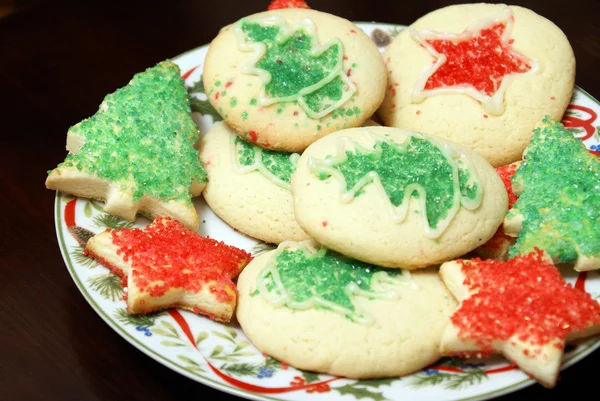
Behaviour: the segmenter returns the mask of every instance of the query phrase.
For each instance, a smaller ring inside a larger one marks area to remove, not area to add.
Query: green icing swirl
[[[232,157],[234,164],[234,169],[240,173],[258,172],[275,184],[287,190],[291,190],[291,176],[295,172],[297,163],[300,155],[296,153],[279,152],[265,149],[242,140],[237,135],[231,134],[231,148],[233,152]]]
[[[309,246],[293,250],[280,247],[257,277],[257,290],[272,304],[297,310],[316,309],[328,310],[342,315],[355,322],[366,324],[375,323],[372,315],[357,309],[352,299],[357,296],[382,299],[397,299],[400,295],[392,287],[403,280],[406,281],[410,278],[408,274],[399,269],[387,269],[360,262],[324,248],[316,249]]]
[[[309,168],[320,180],[337,179],[341,185],[341,202],[348,202],[364,193],[364,187],[372,183],[380,189],[380,193],[388,199],[392,217],[398,222],[402,222],[407,214],[408,204],[411,197],[420,201],[421,209],[425,211],[425,230],[427,235],[434,238],[441,235],[461,206],[473,210],[480,205],[482,197],[482,188],[474,169],[470,165],[468,158],[455,152],[447,146],[441,146],[420,135],[411,136],[400,145],[385,138],[369,134],[370,141],[375,142],[371,148],[365,148],[352,141],[353,150],[345,150],[344,144],[347,138],[340,138],[337,155],[328,155],[322,160],[314,158],[309,162]]]
[[[238,22],[235,29],[241,51],[254,51],[255,55],[242,72],[260,76],[263,83],[259,100],[262,106],[284,102],[298,102],[310,118],[318,119],[330,113],[346,102],[356,91],[356,87],[343,72],[342,68],[344,51],[342,42],[338,39],[332,40],[323,46],[319,46],[314,24],[308,19],[293,27],[289,27],[286,21],[280,17],[274,16],[258,19],[243,19]]]
[[[99,111],[93,116],[72,127],[70,133],[84,138],[84,146],[75,153],[70,153],[59,166],[72,167],[111,181],[122,183],[121,190],[131,191],[134,201],[139,201],[144,195],[163,200],[185,200],[191,203],[190,189],[193,182],[207,182],[207,176],[194,145],[198,138],[197,128],[191,116],[188,94],[177,66],[168,60],[134,76],[128,85],[105,97]]]
[[[544,250],[557,262],[574,262],[581,256],[596,258],[600,257],[600,158],[590,154],[586,147],[558,122],[545,118],[545,126],[535,129],[533,137],[526,150],[525,160],[517,170],[513,179],[513,186],[519,198],[507,216],[508,220],[519,215],[523,217],[522,230],[516,242],[509,250],[510,257],[531,252],[536,247]]]

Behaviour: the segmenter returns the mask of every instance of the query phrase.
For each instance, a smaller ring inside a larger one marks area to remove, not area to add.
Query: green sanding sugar
[[[340,59],[343,49],[337,44],[331,46],[317,56],[311,52],[315,38],[300,29],[286,39],[278,42],[275,37],[281,32],[278,26],[263,26],[258,23],[242,20],[241,29],[245,36],[245,41],[249,43],[255,42],[264,43],[266,47],[265,55],[256,63],[254,67],[267,71],[271,78],[265,86],[265,93],[272,98],[283,98],[298,95],[301,90],[316,85],[322,85],[304,96],[307,107],[316,112],[326,109],[341,99],[346,86],[339,76],[328,82],[324,80],[333,73],[340,69]]]
[[[249,166],[255,163],[260,163],[272,174],[284,182],[290,183],[292,174],[295,172],[296,166],[290,159],[291,153],[273,151],[268,149],[264,149],[244,141],[238,137],[236,137],[236,146],[238,157],[238,162],[240,166]],[[260,161],[257,159],[260,152]]]
[[[302,249],[294,250],[283,249],[275,259],[275,265],[282,287],[288,294],[292,302],[301,303],[318,297],[337,305],[349,311],[355,311],[355,306],[352,301],[352,291],[348,291],[348,286],[353,285],[363,291],[367,291],[374,294],[381,293],[383,289],[374,287],[374,275],[379,272],[384,272],[390,279],[402,275],[402,269],[387,269],[358,261],[329,250],[313,255]],[[271,291],[278,291],[278,284],[271,273],[263,277],[266,281],[266,290]],[[326,306],[320,305],[316,308],[325,309],[331,309]]]
[[[358,117],[360,114],[360,110],[359,108],[355,106],[356,107],[346,108],[340,107],[332,112],[332,119],[336,119],[340,117],[350,117],[354,116]]]
[[[447,216],[455,201],[453,174],[453,167],[437,146],[428,140],[411,137],[408,141],[408,146],[405,151],[402,147],[395,146],[383,141],[377,142],[374,147],[381,146],[381,154],[371,153],[363,154],[358,150],[346,152],[347,160],[333,167],[342,173],[346,181],[346,190],[350,191],[366,174],[373,171],[377,173],[388,197],[394,206],[399,206],[402,202],[405,195],[405,188],[411,184],[419,184],[426,190],[426,213],[429,224],[432,228],[436,227],[438,222]],[[477,195],[477,183],[469,184],[470,174],[467,168],[459,166],[459,182],[461,194],[471,199],[475,199]],[[319,178],[323,180],[330,177],[322,173]],[[413,192],[411,197],[418,198],[418,192]],[[355,195],[361,195],[362,188]]]
[[[180,70],[175,64],[167,60],[134,76],[129,84],[106,97],[99,111],[93,116],[72,127],[69,132],[84,137],[84,145],[76,154],[69,154],[60,166],[74,166],[78,169],[111,181],[132,182],[131,190],[135,201],[139,200],[145,195],[164,200],[191,200],[190,187],[194,181],[203,182],[208,180],[199,158],[198,151],[193,147],[198,138],[197,128],[191,116],[188,93],[180,76]]]
[[[523,228],[515,245],[510,248],[510,256],[529,253],[535,247],[545,250],[556,260],[563,262],[575,262],[579,255],[600,258],[600,158],[589,153],[585,146],[558,122],[545,118],[545,126],[535,129],[533,137],[526,150],[525,162],[518,168],[513,179],[513,188],[522,190],[517,201],[507,216],[512,217],[519,212],[523,218]]]

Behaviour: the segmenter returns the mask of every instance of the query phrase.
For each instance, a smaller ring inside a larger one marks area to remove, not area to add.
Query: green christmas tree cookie
[[[574,263],[576,271],[600,269],[600,159],[589,152],[586,147],[558,122],[545,119],[543,126],[534,130],[534,136],[525,151],[524,160],[513,178],[513,189],[519,198],[505,220],[504,229],[507,234],[518,237],[517,242],[509,250],[509,257],[526,254],[537,247],[547,252],[556,263]]]
[[[194,146],[198,138],[197,128],[191,116],[189,98],[177,65],[169,61],[165,61],[134,76],[128,85],[107,96],[95,115],[70,128],[67,135],[67,148],[69,152],[63,163],[49,173],[46,183],[46,187],[82,197],[105,200],[105,211],[130,221],[134,220],[138,212],[153,218],[162,214],[177,219],[190,229],[198,230],[199,222],[191,198],[200,194],[207,180],[207,176]]]

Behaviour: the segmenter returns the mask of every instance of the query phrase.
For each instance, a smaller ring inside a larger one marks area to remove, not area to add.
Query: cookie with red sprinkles
[[[504,228],[502,224],[496,232],[493,237],[480,247],[474,250],[477,255],[485,259],[490,259],[506,260],[508,256],[509,247],[515,243],[516,239],[504,233]],[[517,197],[512,188],[512,182],[511,180],[522,161],[518,161],[498,168],[496,170],[506,188],[508,196],[509,210],[512,208],[517,199]]]
[[[307,3],[303,0],[272,0],[268,7],[268,11],[272,10],[290,8],[299,8],[310,9]]]
[[[398,34],[386,49],[384,55],[388,77],[388,87],[385,98],[378,112],[385,125],[437,136],[468,147],[479,153],[496,168],[522,159],[523,151],[531,138],[533,129],[545,115],[560,119],[568,106],[573,92],[575,77],[575,57],[567,37],[552,21],[524,7],[481,2],[476,4],[455,4],[434,10],[420,18]]]
[[[441,344],[442,355],[452,355],[479,356],[499,353],[517,364],[520,369],[532,376],[547,388],[556,385],[565,344],[571,341],[600,334],[600,304],[587,293],[566,283],[548,255],[537,248],[531,253],[503,261],[474,259],[445,262],[440,269],[440,276],[460,304],[445,331]]]
[[[180,223],[168,217],[160,217],[144,229],[128,228],[113,230],[109,229],[89,239],[86,246],[86,254],[109,268],[115,273],[122,277],[126,290],[127,309],[129,313],[142,314],[167,308],[178,307],[209,316],[215,320],[229,322],[236,306],[237,294],[235,285],[232,281],[251,260],[251,256],[245,251],[212,239],[204,237],[187,229]]]

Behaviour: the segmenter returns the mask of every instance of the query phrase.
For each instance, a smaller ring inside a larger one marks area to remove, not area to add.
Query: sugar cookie
[[[236,288],[232,281],[252,258],[247,252],[187,230],[178,222],[167,217],[159,217],[143,230],[126,228],[115,230],[108,230],[89,239],[86,245],[86,253],[108,267],[123,279],[126,290],[127,309],[129,313],[145,313],[173,307],[178,307],[207,315],[219,321],[230,321],[236,304]]]
[[[382,58],[376,46],[364,32],[350,21],[322,12],[306,9],[278,9],[246,17],[223,29],[210,45],[205,62],[203,75],[207,97],[224,119],[241,137],[262,147],[280,151],[301,152],[315,140],[339,129],[359,126],[374,113],[381,103],[385,92],[386,76]]]
[[[236,315],[245,333],[259,350],[300,369],[354,378],[394,377],[412,373],[436,361],[439,357],[439,348],[441,335],[457,305],[440,280],[435,269],[426,269],[412,273],[398,269],[384,269],[356,261],[318,246],[311,241],[301,243],[282,243],[277,249],[257,257],[247,266],[238,279],[239,300]]]
[[[388,72],[388,89],[379,113],[385,125],[408,129],[442,137],[466,146],[482,154],[493,166],[498,167],[521,159],[522,152],[531,138],[531,131],[545,115],[560,119],[568,105],[574,89],[575,59],[570,43],[560,28],[547,19],[525,8],[500,4],[480,4],[454,5],[436,10],[419,19],[398,35],[383,54]]]
[[[576,138],[558,122],[545,119],[543,125],[535,129],[532,140],[525,152],[524,161],[517,170],[513,179],[513,189],[519,197],[511,211],[507,214],[504,224],[505,233],[512,236],[519,236],[516,242],[509,250],[510,256],[531,252],[535,247],[545,250],[556,263],[574,263],[575,270],[592,270],[600,268],[600,158],[590,153],[582,142]]]
[[[200,154],[208,172],[209,182],[203,193],[204,198],[212,211],[234,228],[247,235],[266,242],[278,244],[285,240],[304,240],[310,238],[297,224],[294,217],[290,182],[291,176],[295,169],[299,155],[267,150],[241,140],[225,123],[217,123],[202,139],[200,145]]]
[[[170,216],[180,221],[188,228],[195,231],[199,226],[199,220],[191,198],[200,194],[206,183],[206,174],[194,145],[198,138],[197,127],[192,119],[187,92],[178,67],[169,60],[136,75],[127,85],[106,97],[95,115],[70,128],[67,134],[67,148],[69,152],[63,163],[49,173],[45,187],[82,197],[105,200],[104,211],[130,221],[134,220],[138,212],[152,218],[162,215]]]
[[[493,235],[503,220],[507,207],[507,195],[501,180],[490,164],[479,155],[461,146],[439,139],[429,138],[420,134],[395,128],[373,126],[339,131],[321,139],[312,145],[302,154],[292,181],[295,219],[312,238],[341,253],[366,262],[387,267],[418,268],[440,263],[464,254],[484,243]]]
[[[574,288],[567,284],[548,256],[543,251],[537,250],[530,254],[516,257],[504,262],[492,260],[484,261],[478,259],[453,261],[442,264],[440,274],[445,284],[460,303],[458,311],[452,316],[450,325],[446,328],[442,341],[441,348],[444,355],[464,354],[469,355],[501,353],[514,362],[524,371],[534,377],[546,387],[554,387],[558,375],[565,343],[600,333],[600,304],[584,291]]]

